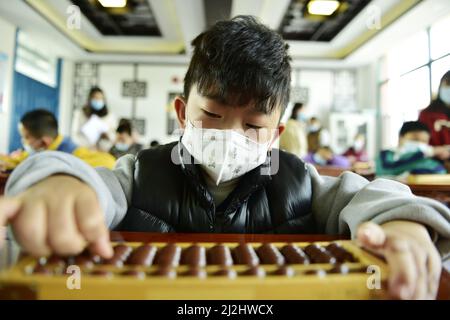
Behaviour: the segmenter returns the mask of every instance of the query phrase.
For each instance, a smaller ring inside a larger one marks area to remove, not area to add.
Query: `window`
[[[51,49],[39,43],[28,34],[22,31],[19,31],[15,67],[15,71],[44,84],[54,88],[57,86],[57,82],[56,73],[58,60],[56,55],[52,54]]]
[[[450,55],[449,55],[444,58],[440,59],[436,61],[431,64],[432,86],[433,98],[438,95],[438,90],[441,78],[446,72],[450,70]]]
[[[396,138],[399,130],[403,122],[408,121],[413,121],[418,119],[419,112],[429,104],[430,98],[428,89],[429,83],[429,75],[427,67],[422,67],[403,76],[391,80],[382,85],[380,89],[380,102],[382,118],[382,125],[383,129],[382,144],[383,148],[390,148],[396,145]]]
[[[431,99],[437,96],[440,79],[450,68],[450,43],[449,39],[450,21],[450,16],[431,25],[429,32],[424,30],[404,40],[388,52],[380,60],[378,64],[379,98],[381,117],[381,148],[391,148],[396,146],[397,142],[398,132],[403,122],[417,120],[420,110],[428,106]]]
[[[389,51],[386,57],[387,78],[394,78],[428,62],[428,40],[426,31],[422,31],[410,37]]]
[[[430,40],[431,48],[430,46],[431,54],[431,59],[437,59],[441,57],[450,53],[450,43],[449,39],[450,29],[450,15],[448,17],[440,21],[439,21],[430,28]]]

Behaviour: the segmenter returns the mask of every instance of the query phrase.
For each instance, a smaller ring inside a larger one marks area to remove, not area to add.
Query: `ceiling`
[[[305,41],[330,41],[350,23],[372,0],[350,0],[342,1],[338,9],[331,16],[326,16],[310,15],[307,8],[309,0],[291,0],[290,4],[283,17],[279,30],[285,40]]]
[[[70,0],[73,4],[79,7],[82,13],[96,28],[103,36],[161,36],[161,32],[157,24],[152,8],[147,0],[129,0],[124,8],[104,8],[98,1],[80,0]]]
[[[312,18],[305,13],[306,0],[128,0],[126,8],[118,10],[105,9],[95,0],[13,0],[0,2],[0,16],[10,21],[25,31],[47,39],[56,50],[63,46],[72,56],[90,59],[122,60],[127,59],[132,55],[137,58],[156,57],[182,63],[187,62],[191,50],[190,43],[193,38],[220,19],[225,19],[241,14],[248,14],[256,16],[265,24],[281,33],[290,45],[290,52],[294,60],[299,59],[321,60],[334,59],[342,60],[378,36],[391,24],[423,2],[435,1],[449,4],[449,0],[343,0],[339,10],[328,19]],[[376,28],[368,27],[367,23],[375,13],[378,24]],[[69,22],[78,17],[79,27],[72,27]],[[73,8],[79,8],[81,14],[77,17]]]

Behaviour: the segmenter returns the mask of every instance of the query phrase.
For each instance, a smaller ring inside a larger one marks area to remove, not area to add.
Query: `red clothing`
[[[348,158],[353,158],[358,162],[368,162],[369,160],[367,152],[363,149],[359,151],[357,151],[353,148],[355,147],[351,147],[342,155]]]
[[[431,133],[430,145],[434,146],[445,145],[450,145],[450,108],[444,105],[440,100],[436,100],[431,103],[427,108],[421,111],[419,117],[419,121],[427,125]]]

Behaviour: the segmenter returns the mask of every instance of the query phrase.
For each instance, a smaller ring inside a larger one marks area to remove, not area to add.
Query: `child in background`
[[[449,157],[450,153],[449,148],[441,146],[433,147],[429,145],[430,137],[430,132],[428,126],[418,121],[410,121],[403,124],[399,133],[399,145],[397,149],[393,150],[387,150],[381,151],[380,155],[376,162],[376,176],[398,176],[404,174],[445,174],[446,171],[443,165],[438,159],[445,159]]]
[[[352,165],[358,162],[367,162],[369,161],[366,149],[366,145],[365,138],[364,134],[359,133],[355,136],[354,140],[353,145],[346,150],[342,155],[348,158],[348,159]]]
[[[10,176],[5,197],[0,199],[0,225],[10,223],[16,239],[25,251],[38,256],[52,253],[70,255],[79,253],[87,246],[95,254],[107,259],[113,255],[108,228],[123,231],[199,233],[343,234],[358,240],[361,245],[385,258],[390,269],[388,284],[391,296],[404,299],[423,299],[436,297],[442,263],[437,248],[445,259],[450,253],[450,210],[437,201],[414,196],[406,186],[394,181],[381,179],[370,182],[354,173],[345,172],[338,178],[320,176],[315,168],[293,155],[272,147],[285,127],[280,121],[289,100],[292,72],[288,47],[280,35],[249,16],[238,16],[229,21],[220,21],[193,40],[194,51],[184,81],[183,95],[176,98],[174,104],[179,123],[184,132],[179,141],[142,151],[136,157],[129,155],[120,158],[114,171],[99,168],[95,170],[70,154],[58,152],[41,153],[21,164]]]
[[[314,165],[321,166],[329,166],[342,168],[347,169],[351,167],[350,161],[346,157],[334,154],[330,147],[326,146],[320,146],[316,152],[310,152],[304,159],[305,162],[310,163]]]
[[[116,138],[114,146],[110,150],[110,152],[114,157],[119,158],[127,154],[137,155],[139,151],[141,151],[143,147],[142,145],[135,142],[132,133],[133,133],[132,126],[130,121],[122,121],[119,125],[116,131]]]
[[[7,156],[0,156],[0,160],[4,162],[4,167],[9,170],[13,169],[23,161],[29,157],[42,151],[58,151],[72,154],[93,167],[105,167],[111,169],[115,166],[115,158],[106,153],[92,151],[86,148],[80,147],[74,144],[72,140],[68,137],[64,137],[58,133],[58,124],[54,115],[49,111],[42,109],[37,109],[27,113],[21,118],[18,129],[22,138],[23,151],[14,152],[14,154]]]

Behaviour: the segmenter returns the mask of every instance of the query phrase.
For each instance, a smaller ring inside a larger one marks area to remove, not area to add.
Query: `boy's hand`
[[[433,147],[434,156],[441,160],[445,160],[450,158],[450,151],[448,147],[446,146],[435,146],[437,147]]]
[[[437,293],[441,270],[441,259],[425,227],[417,223],[406,221],[393,221],[380,226],[374,223],[370,222],[363,223],[359,228],[357,234],[357,238],[365,248],[378,254],[384,256],[389,266],[390,272],[388,283],[389,292],[393,298],[406,299],[434,299]]]
[[[61,255],[72,255],[80,253],[88,243],[92,252],[106,258],[112,257],[112,250],[109,240],[109,233],[104,221],[104,216],[99,204],[95,193],[89,186],[75,178],[69,176],[55,175],[36,184],[15,198],[0,197],[0,228],[3,229],[8,222],[12,225],[16,239],[25,251],[35,256],[44,256],[53,253]],[[5,235],[0,234],[0,247]]]

